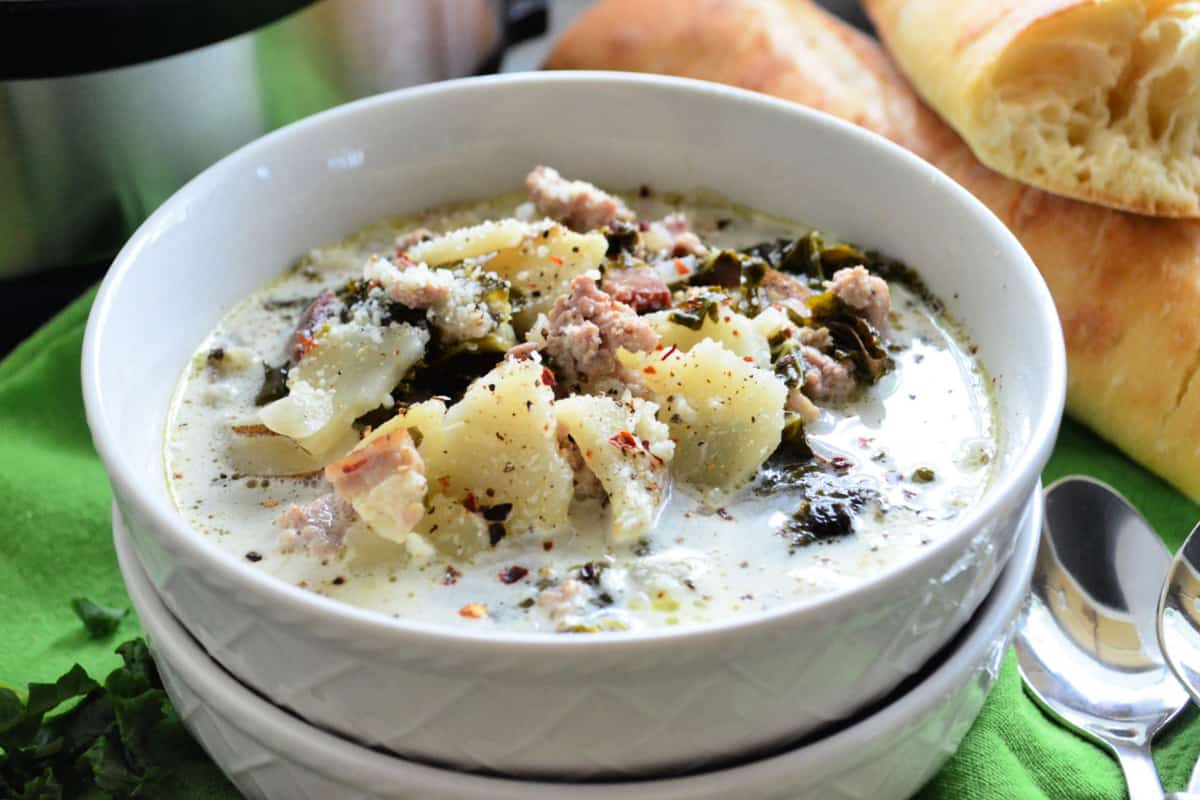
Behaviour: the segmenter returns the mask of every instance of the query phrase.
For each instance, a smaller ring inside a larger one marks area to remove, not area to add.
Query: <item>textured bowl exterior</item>
[[[169,608],[217,661],[249,686],[318,725],[420,761],[521,776],[626,777],[667,769],[684,770],[779,748],[884,696],[954,636],[984,599],[1012,550],[1019,519],[1052,447],[1065,394],[1065,357],[1052,302],[1028,256],[989,211],[930,166],[879,138],[820,114],[760,96],[700,82],[598,73],[568,73],[477,79],[384,95],[312,118],[254,143],[201,175],[161,208],[122,251],[97,297],[85,340],[84,391],[90,425],[138,557]],[[161,454],[164,408],[193,348],[229,307],[300,253],[381,216],[514,187],[529,164],[540,161],[612,186],[717,187],[738,202],[800,219],[919,264],[929,285],[968,326],[995,381],[1001,433],[994,482],[983,501],[962,515],[953,534],[931,545],[921,557],[856,587],[773,612],[688,630],[572,637],[461,633],[355,609],[275,580],[204,539],[182,522],[166,493]],[[537,123],[550,107],[556,111],[554,129]],[[162,334],[163,307],[171,308],[171,330]],[[477,125],[477,109],[487,106],[488,128]]]
[[[1040,492],[1030,505],[1016,553],[992,593],[963,633],[958,647],[896,701],[830,736],[792,751],[730,769],[677,779],[610,785],[536,783],[484,777],[432,768],[375,752],[308,725],[250,692],[210,659],[165,608],[138,563],[119,520],[114,518],[115,541],[132,600],[147,632],[169,694],[189,729],[247,797],[302,800],[386,798],[390,800],[503,800],[519,798],[604,797],[619,800],[699,800],[737,797],[741,800],[872,800],[908,797],[933,776],[954,751],[977,716],[996,676],[1031,575],[1041,528]]]

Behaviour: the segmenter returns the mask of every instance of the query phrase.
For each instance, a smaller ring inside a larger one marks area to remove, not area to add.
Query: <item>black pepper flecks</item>
[[[482,514],[485,520],[492,522],[502,522],[506,520],[512,511],[513,504],[510,502],[490,506],[482,508]]]

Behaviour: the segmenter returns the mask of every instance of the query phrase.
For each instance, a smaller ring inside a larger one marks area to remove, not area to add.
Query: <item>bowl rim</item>
[[[806,765],[823,763],[841,751],[901,729],[960,686],[965,673],[979,667],[981,654],[1002,636],[1007,643],[1025,600],[1037,557],[1044,521],[1044,493],[1039,483],[1024,506],[1015,552],[985,600],[959,635],[957,647],[942,662],[925,666],[918,681],[897,697],[834,733],[764,757],[712,770],[671,777],[589,782],[551,781],[469,773],[419,762],[372,748],[307,721],[278,706],[239,681],[209,655],[165,605],[147,575],[113,504],[113,540],[118,562],[133,604],[158,658],[161,648],[180,657],[166,659],[192,690],[218,709],[219,716],[239,727],[249,724],[294,756],[300,751],[340,753],[337,759],[311,758],[309,765],[331,764],[343,768],[353,759],[364,759],[382,769],[415,771],[429,780],[451,781],[465,789],[464,781],[480,793],[490,789],[573,791],[604,796],[619,789],[675,789],[681,792],[709,781],[728,781],[731,786],[744,785],[758,773],[786,770],[792,772]]]
[[[96,449],[119,497],[134,504],[151,522],[159,542],[191,563],[225,576],[264,605],[306,610],[370,640],[400,643],[407,637],[498,655],[536,648],[540,654],[594,654],[597,648],[623,652],[732,635],[751,635],[759,629],[849,604],[868,604],[891,597],[923,571],[961,551],[972,534],[1001,508],[1015,507],[1028,487],[1034,486],[1054,444],[1066,396],[1066,355],[1061,327],[1049,289],[1019,242],[983,203],[931,164],[879,135],[828,114],[778,98],[712,82],[669,76],[597,71],[519,73],[458,79],[388,92],[338,106],[279,129],[240,148],[200,173],[169,198],[142,224],[118,254],[100,286],[88,318],[82,350],[81,373],[86,417]],[[789,115],[808,126],[831,129],[874,158],[891,159],[912,172],[912,179],[931,183],[970,211],[982,229],[1004,246],[995,259],[1004,261],[1010,279],[1032,296],[1029,322],[1043,328],[1049,366],[1044,393],[1028,412],[1035,425],[1030,428],[1028,445],[1004,474],[996,475],[981,500],[955,521],[953,530],[915,557],[890,566],[856,585],[796,600],[782,606],[697,625],[566,637],[540,632],[463,629],[392,616],[307,591],[252,566],[207,540],[167,501],[142,487],[149,477],[125,454],[105,412],[107,389],[101,380],[105,331],[120,304],[124,279],[139,266],[139,255],[194,197],[218,187],[226,174],[285,141],[375,107],[402,104],[431,95],[447,95],[535,88],[547,84],[570,84],[573,91],[606,90],[618,86],[627,91],[656,91],[706,97],[705,102],[762,109],[771,113]]]

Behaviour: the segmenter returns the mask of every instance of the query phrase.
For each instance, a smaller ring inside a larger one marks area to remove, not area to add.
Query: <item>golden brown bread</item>
[[[924,157],[974,193],[1003,220],[1027,248],[1049,285],[1063,322],[1069,362],[1068,411],[1191,496],[1200,500],[1200,380],[1192,380],[1200,362],[1200,223],[1139,216],[1062,198],[1002,177],[982,165],[958,136],[920,101],[877,43],[804,0],[607,0],[594,7],[563,37],[546,64],[552,68],[595,68],[657,72],[708,79],[769,93],[832,113],[882,134]]]
[[[982,162],[1006,175],[1064,195],[1138,212],[1194,218],[1200,216],[1200,7],[1196,3],[1169,0],[863,0],[891,53],[927,101],[961,134]]]

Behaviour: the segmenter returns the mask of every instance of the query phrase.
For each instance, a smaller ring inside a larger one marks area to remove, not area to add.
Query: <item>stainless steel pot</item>
[[[115,40],[128,35],[133,46],[170,47],[170,42],[133,35],[126,25],[93,32],[103,46],[95,48],[94,63],[80,62],[78,46],[39,38],[69,29],[86,38],[88,24],[58,27],[44,13],[26,39],[47,56],[22,60],[10,55],[0,59],[0,86],[0,278],[111,256],[129,234],[159,203],[212,162],[265,132],[333,105],[382,91],[494,69],[506,44],[541,32],[545,24],[544,0],[276,0],[273,19],[215,42],[213,8],[229,5],[229,18],[246,15],[241,1],[194,0],[197,16],[168,26],[185,52],[118,67],[134,49]],[[0,48],[21,35],[22,14],[56,5],[63,16],[77,11],[62,0],[0,0]],[[143,12],[136,6],[108,0],[132,18]],[[213,42],[200,45],[177,34],[190,31]],[[185,18],[190,0],[171,0]],[[104,0],[72,0],[80,6],[103,6]],[[75,74],[60,75],[65,63]],[[140,7],[163,7],[163,0]]]

